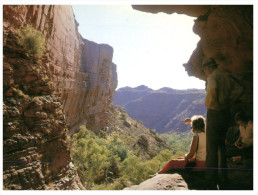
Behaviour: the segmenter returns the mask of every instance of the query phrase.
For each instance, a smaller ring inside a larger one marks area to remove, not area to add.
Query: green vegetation
[[[132,182],[134,184],[138,184],[149,178],[149,177],[157,172],[165,163],[171,159],[172,153],[172,152],[168,150],[165,150],[152,159],[147,161],[140,161],[138,157],[135,156],[131,156],[124,160],[121,165],[121,174],[123,178],[128,180]]]
[[[14,88],[12,88],[14,95],[18,96],[18,97],[29,100],[30,98],[28,95],[24,94],[22,90]]]
[[[111,124],[107,131],[101,131],[96,134],[88,129],[84,126],[81,126],[79,132],[73,135],[71,148],[73,160],[82,182],[87,189],[96,190],[119,190],[132,185],[136,185],[150,178],[150,175],[154,175],[156,173],[170,160],[185,155],[189,150],[192,138],[191,132],[179,134],[159,134],[152,130],[147,129],[132,119],[123,111],[123,113],[119,107],[115,107],[110,122]],[[147,148],[137,143],[141,135],[144,135],[148,140],[149,145]],[[125,128],[124,123],[125,118],[133,124],[130,128]],[[152,151],[152,155],[148,153]],[[162,144],[162,148],[159,144]],[[169,150],[165,148],[171,148]]]
[[[121,119],[126,120],[124,119],[128,118],[128,114],[126,112],[122,112],[124,113],[121,113]]]
[[[82,181],[89,188],[91,188],[93,184],[97,181],[107,177],[108,172],[112,164],[117,162],[118,160],[117,156],[112,154],[112,151],[108,150],[104,143],[101,143],[101,138],[99,138],[92,132],[88,130],[83,126],[79,129],[81,130],[73,136],[72,155],[79,174]]]
[[[45,45],[45,38],[43,34],[30,25],[28,25],[22,27],[16,31],[17,37],[17,43],[24,49],[26,53],[31,55],[37,58],[40,58],[44,53],[46,48]]]
[[[183,156],[188,152],[189,152],[190,147],[192,139],[192,133],[190,132],[186,133],[177,133],[165,134],[161,134],[160,137],[164,140],[165,140],[169,147],[173,152],[173,158],[174,158],[178,157]]]
[[[73,136],[72,151],[72,156],[79,175],[83,183],[88,189],[115,190],[122,189],[127,186],[139,183],[147,179],[158,171],[167,161],[171,159],[172,151],[164,150],[151,160],[141,161],[137,156],[131,155],[127,147],[119,138],[117,134],[109,135],[102,131],[97,135],[91,131],[86,129],[85,126],[81,126],[80,131]]]

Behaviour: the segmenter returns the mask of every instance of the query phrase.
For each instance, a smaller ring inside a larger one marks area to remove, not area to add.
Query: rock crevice
[[[85,189],[80,182],[70,156],[69,142],[68,135],[76,131],[81,124],[85,124],[88,128],[96,132],[105,127],[109,117],[107,113],[117,85],[116,65],[112,63],[113,50],[110,46],[97,44],[82,38],[77,29],[78,25],[74,17],[71,6],[55,5],[4,5],[3,10],[3,75],[4,79],[3,86],[3,144],[4,152],[3,156],[4,166],[3,176],[5,189]],[[25,25],[30,25],[44,34],[46,43],[46,52],[39,60],[27,55],[21,47],[16,43],[16,30]]]

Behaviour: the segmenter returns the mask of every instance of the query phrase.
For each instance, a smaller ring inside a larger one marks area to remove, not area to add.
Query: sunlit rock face
[[[108,113],[109,109],[110,109],[109,105],[112,103],[115,90],[117,86],[117,80],[116,65],[112,61],[113,52],[113,48],[108,45],[104,44],[97,44],[93,42],[83,39],[81,44],[83,44],[81,58],[79,67],[79,71],[76,75],[76,81],[75,86],[64,91],[63,95],[64,103],[64,108],[67,118],[67,122],[73,129],[77,129],[79,125],[85,123],[88,129],[92,130],[96,132],[104,128],[110,117]]]
[[[154,13],[163,12],[170,14],[177,13],[196,17],[195,23],[193,27],[193,32],[200,36],[200,40],[192,54],[189,60],[184,66],[189,76],[194,76],[203,80],[207,80],[201,66],[204,57],[213,57],[219,65],[218,69],[231,74],[236,77],[245,88],[245,93],[241,99],[241,109],[246,109],[251,116],[252,114],[252,106],[253,98],[252,100],[253,88],[253,7],[248,5],[223,5],[225,6],[217,5],[162,5],[158,6],[152,5],[134,5],[133,8],[141,11]]]
[[[3,181],[5,189],[84,189],[80,182],[70,156],[68,134],[72,134],[81,124],[85,124],[91,130],[98,131],[105,126],[109,118],[107,111],[112,100],[117,83],[116,65],[112,63],[113,49],[107,45],[100,45],[83,39],[78,32],[77,25],[71,6],[34,5],[28,6],[20,5],[16,6],[6,5],[3,9],[3,149],[4,153]],[[25,55],[21,47],[16,43],[15,30],[21,26],[27,24],[31,25],[42,32],[46,38],[47,51],[43,57],[37,60]]]

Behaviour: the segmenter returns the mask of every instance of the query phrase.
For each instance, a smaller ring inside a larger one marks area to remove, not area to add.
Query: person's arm
[[[207,92],[206,96],[207,104],[208,108],[211,109],[217,110],[219,108],[218,101],[218,87],[219,87],[217,83],[216,74],[211,74],[213,75],[208,76],[207,81]]]
[[[234,145],[239,149],[243,149],[244,147],[243,140],[242,142],[243,137],[246,132],[245,127],[241,125],[239,125],[239,129],[240,133],[239,137],[235,143]]]
[[[191,123],[191,119],[190,118],[186,118],[184,121],[185,126],[186,125],[190,125]]]
[[[193,136],[193,138],[189,153],[186,154],[185,159],[187,161],[193,157],[197,149],[198,143],[198,137],[197,136]]]
[[[241,134],[237,140],[234,145],[239,149],[243,149],[242,137]]]
[[[210,90],[211,100],[212,101],[210,102],[212,106],[216,111],[218,107],[219,109],[218,101],[218,97],[217,88],[213,88],[211,89]]]
[[[253,145],[253,125],[251,121],[249,121],[245,128],[245,135],[246,133],[245,138],[243,141],[243,147],[245,148],[249,147]]]

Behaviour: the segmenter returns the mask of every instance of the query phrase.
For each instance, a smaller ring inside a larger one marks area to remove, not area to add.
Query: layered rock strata
[[[9,32],[4,49],[4,60],[3,67],[4,83],[3,92],[4,96],[3,109],[3,181],[4,189],[34,189],[38,190],[47,189],[83,189],[72,163],[72,160],[70,156],[68,134],[60,97],[53,95],[54,88],[50,84],[49,75],[42,63],[24,55],[23,51],[12,42],[14,36]]]
[[[80,182],[70,156],[68,133],[72,134],[81,124],[86,124],[87,128],[97,131],[105,127],[109,117],[107,111],[112,100],[117,83],[116,65],[112,63],[113,49],[107,45],[100,45],[83,39],[77,31],[78,24],[75,20],[71,6],[54,5],[4,5],[3,10],[3,124],[3,166],[4,189],[84,189]],[[46,39],[46,51],[43,57],[39,59],[26,55],[24,51],[16,42],[16,31],[20,26],[31,25],[43,33]]]
[[[78,128],[80,124],[85,124],[87,127],[89,129],[96,132],[104,128],[108,121],[110,117],[108,113],[109,109],[110,109],[109,105],[112,103],[115,89],[117,86],[117,82],[116,65],[112,63],[113,49],[108,45],[102,44],[100,45],[90,41],[83,39],[82,41],[83,45],[82,50],[82,56],[80,61],[79,72],[75,74],[76,81],[75,82],[75,86],[63,90],[62,98],[64,101],[64,111],[67,117],[67,122],[69,126],[73,130]]]

